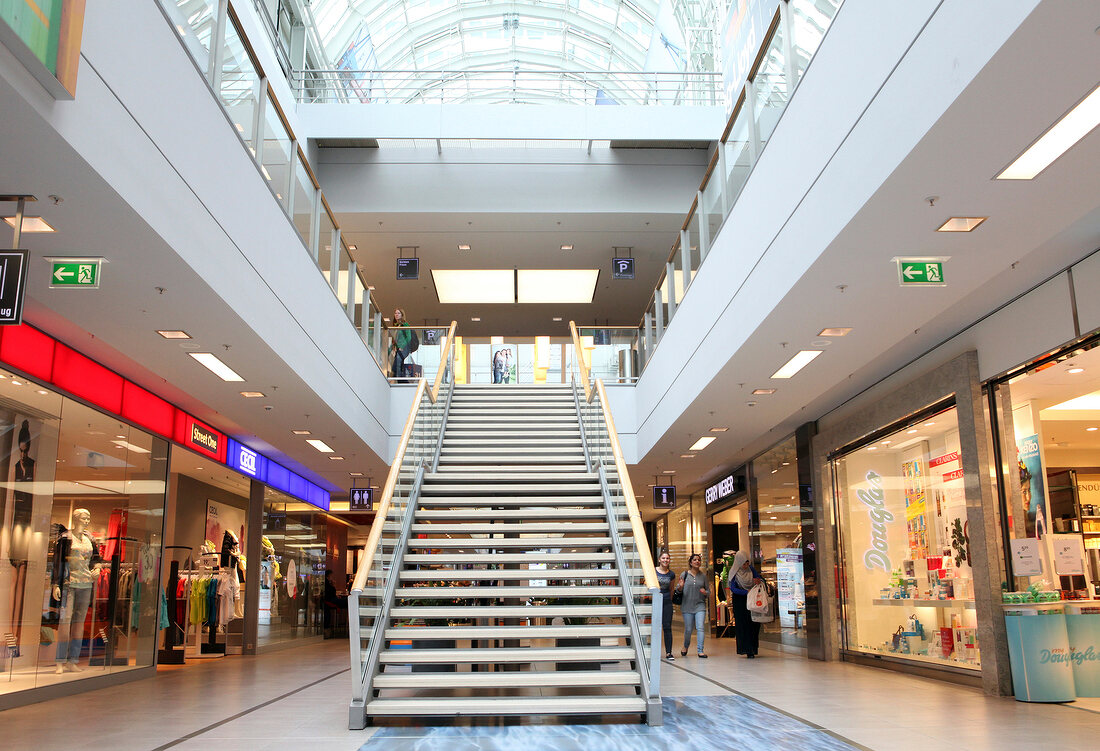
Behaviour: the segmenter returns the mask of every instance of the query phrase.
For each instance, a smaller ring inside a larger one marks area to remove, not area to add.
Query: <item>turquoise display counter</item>
[[[1065,617],[1075,690],[1078,697],[1100,697],[1100,611],[1100,601],[1066,604]]]
[[[1015,697],[1018,701],[1035,702],[1067,702],[1076,699],[1072,661],[1065,615],[1061,603],[1047,604],[1005,605],[1005,619]]]

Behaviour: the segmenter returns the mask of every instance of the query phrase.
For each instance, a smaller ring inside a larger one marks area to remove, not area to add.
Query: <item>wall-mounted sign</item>
[[[655,486],[653,489],[653,507],[656,509],[674,509],[676,506],[676,486]]]
[[[51,263],[51,274],[49,282],[49,288],[66,288],[73,287],[95,289],[99,288],[102,259],[53,259]]]
[[[887,525],[894,521],[894,516],[885,506],[885,496],[882,477],[872,470],[865,475],[870,488],[866,489],[859,489],[856,494],[860,501],[866,505],[871,522],[871,547],[864,553],[864,564],[867,569],[879,568],[886,572],[890,572],[892,568],[889,552]]]
[[[267,458],[253,450],[233,439],[228,439],[227,448],[226,465],[242,473],[261,481],[267,481]]]
[[[349,506],[350,510],[358,510],[369,511],[373,509],[373,488],[351,488],[349,492]]]
[[[397,280],[417,280],[419,277],[419,258],[397,258],[396,275]]]
[[[21,323],[26,284],[28,251],[20,249],[0,251],[0,325],[17,325]]]
[[[55,99],[70,100],[74,98],[79,61],[86,0],[39,0],[0,3],[0,41]]]
[[[635,267],[633,258],[613,258],[612,263],[613,279],[633,280],[635,277]]]
[[[705,501],[707,506],[737,494],[745,492],[746,486],[746,479],[743,474],[738,473],[728,475],[716,483],[708,487],[705,492]]]
[[[944,269],[944,260],[927,258],[896,258],[900,286],[945,286]]]

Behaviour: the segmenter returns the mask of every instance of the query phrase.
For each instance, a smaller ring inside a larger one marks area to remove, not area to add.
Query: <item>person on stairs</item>
[[[409,356],[413,333],[403,310],[399,308],[394,310],[393,321],[393,332],[390,348],[392,360],[391,378],[402,379],[408,377],[405,362]]]
[[[680,656],[686,656],[690,641],[692,630],[696,632],[698,658],[707,658],[704,646],[707,604],[710,598],[711,586],[707,576],[701,569],[701,554],[693,553],[689,559],[689,569],[681,574],[676,588],[683,591],[681,608],[684,621],[684,642]]]

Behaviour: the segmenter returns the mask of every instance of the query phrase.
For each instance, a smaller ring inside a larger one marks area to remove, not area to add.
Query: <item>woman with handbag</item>
[[[670,553],[666,550],[662,550],[659,556],[656,569],[657,577],[662,598],[662,619],[663,641],[667,660],[674,660],[672,648],[673,591],[673,583],[675,579],[675,572],[670,569]]]
[[[753,659],[758,652],[760,624],[753,621],[747,606],[747,599],[749,591],[752,587],[763,582],[759,574],[751,565],[747,554],[739,550],[735,555],[730,571],[727,587],[729,593],[728,603],[733,611],[737,653]]]
[[[693,553],[689,559],[689,569],[681,574],[676,588],[682,597],[681,609],[684,621],[684,642],[680,656],[686,656],[692,630],[696,630],[697,640],[697,655],[701,658],[707,658],[704,648],[706,612],[711,590],[710,583],[706,574],[701,569],[701,554]]]

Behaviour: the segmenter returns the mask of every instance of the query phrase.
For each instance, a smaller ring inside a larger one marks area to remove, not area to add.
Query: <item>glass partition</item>
[[[324,514],[315,513],[313,507],[271,487],[264,487],[263,529],[257,645],[263,647],[311,636],[319,636],[322,632],[322,598],[325,578],[327,533]]]
[[[753,79],[752,89],[754,96],[754,100],[752,109],[756,120],[756,129],[761,149],[765,146],[786,106],[789,96],[789,91],[784,50],[785,27],[781,24],[777,27],[763,58],[761,65]]]
[[[319,192],[315,186],[299,154],[294,154],[294,180],[293,189],[292,220],[303,242],[313,253],[311,233],[315,207]]]
[[[746,183],[755,160],[755,154],[751,138],[750,119],[747,113],[747,109],[743,108],[735,121],[728,140],[722,146],[726,152],[725,160],[726,164],[726,187],[728,198],[728,202],[732,205]]]
[[[790,0],[788,4],[792,21],[792,45],[794,53],[794,63],[795,75],[799,78],[804,73],[824,36],[825,31],[831,23],[840,5],[843,0]]]
[[[256,69],[234,25],[227,23],[225,44],[222,54],[222,68],[218,91],[222,105],[251,152],[255,154],[258,121],[257,110],[261,81]]]
[[[292,142],[278,113],[273,107],[267,107],[264,113],[264,138],[261,171],[268,182],[281,206],[286,210],[289,204],[288,189],[290,185],[291,151]]]
[[[601,328],[577,328],[585,351],[586,363],[589,369],[590,379],[602,378],[605,383],[628,383],[637,379],[637,364],[634,357],[633,344],[637,331],[632,327],[603,327]]]
[[[203,72],[210,69],[210,57],[217,16],[218,0],[162,0],[161,4],[169,16],[176,31],[183,40],[188,52]]]

